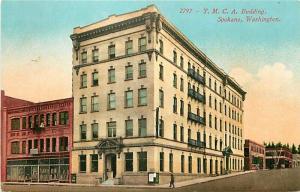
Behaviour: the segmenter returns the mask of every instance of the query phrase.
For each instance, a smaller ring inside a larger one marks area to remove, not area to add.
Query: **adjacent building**
[[[290,168],[292,167],[293,157],[291,152],[289,148],[285,147],[266,147],[266,167],[267,169],[282,168]]]
[[[73,103],[72,98],[36,103],[31,102],[9,97],[2,92],[1,96],[2,106],[1,110],[2,117],[1,134],[1,181],[37,182],[70,182],[70,165],[71,167],[70,156],[72,147]]]
[[[119,15],[112,15],[105,19],[82,27],[75,27],[71,37],[73,44],[73,72],[72,85],[74,101],[74,126],[72,158],[72,172],[77,183],[96,183],[100,181],[128,184],[146,184],[153,179],[147,175],[154,171],[156,178],[159,174],[159,183],[169,183],[169,173],[174,172],[177,181],[202,176],[222,174],[226,171],[242,171],[244,163],[243,114],[244,116],[243,104],[246,93],[240,86],[201,51],[190,40],[162,15],[154,5],[139,10]]]
[[[295,168],[296,167],[300,167],[300,154],[292,154],[293,160],[293,167]]]
[[[245,166],[244,165],[245,170],[252,170],[265,169],[265,165],[266,161],[265,156],[265,148],[264,146],[253,141],[246,138],[244,146]]]

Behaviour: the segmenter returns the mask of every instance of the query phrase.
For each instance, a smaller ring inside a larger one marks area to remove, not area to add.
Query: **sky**
[[[214,1],[85,1],[1,1],[1,88],[5,90],[7,95],[25,99],[36,102],[62,98],[71,97],[72,65],[71,61],[72,47],[70,36],[74,27],[86,25],[103,19],[113,14],[120,14],[136,10],[151,4],[155,4],[164,16],[182,32],[200,49],[212,60],[234,78],[247,92],[244,108],[245,112],[244,122],[245,136],[258,142],[279,141],[290,144],[295,143],[300,144],[300,101],[299,97],[300,93],[300,27],[300,1],[265,1],[261,2],[255,1]],[[245,21],[246,16],[279,18],[277,22],[266,23],[258,22],[250,23]],[[219,17],[225,18],[241,18],[245,22],[239,23],[218,22]],[[243,8],[249,11],[261,10],[264,14],[241,14]],[[183,8],[189,9],[190,13],[182,13]],[[214,8],[219,10],[219,14],[212,14]],[[204,14],[205,9],[209,10],[210,14]],[[224,10],[230,14],[222,14]]]

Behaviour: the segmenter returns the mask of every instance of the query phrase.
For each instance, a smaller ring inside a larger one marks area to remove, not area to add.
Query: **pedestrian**
[[[170,177],[171,175],[170,180],[170,186],[168,187],[172,187],[175,188],[174,182],[175,182],[173,173],[171,173]]]

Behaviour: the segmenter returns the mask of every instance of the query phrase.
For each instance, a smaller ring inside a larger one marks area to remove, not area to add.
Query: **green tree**
[[[293,143],[291,150],[293,154],[297,154],[297,152],[298,152],[296,147]]]
[[[283,145],[282,146],[281,142],[279,142],[274,146],[277,147],[282,147]],[[272,144],[273,144],[273,143],[272,142]]]
[[[300,154],[300,143],[298,146],[298,154]]]
[[[275,145],[273,141],[271,144],[271,148],[272,146],[274,149]]]

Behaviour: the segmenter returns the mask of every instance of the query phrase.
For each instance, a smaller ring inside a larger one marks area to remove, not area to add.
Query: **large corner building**
[[[203,176],[223,174],[232,171],[242,171],[244,163],[243,147],[244,143],[243,134],[243,104],[246,93],[237,83],[215,64],[182,33],[161,14],[155,6],[149,6],[143,9],[120,15],[112,15],[105,19],[89,25],[75,28],[71,37],[73,44],[73,72],[74,126],[72,160],[72,172],[76,177],[76,183],[93,183],[108,181],[121,184],[146,184],[152,180],[147,175],[151,172],[159,173],[152,177],[159,175],[159,183],[169,183],[169,173],[173,172],[177,181]]]

